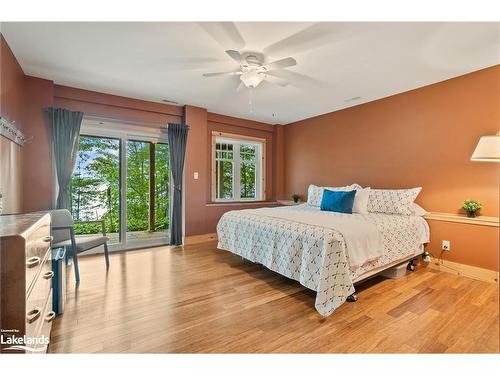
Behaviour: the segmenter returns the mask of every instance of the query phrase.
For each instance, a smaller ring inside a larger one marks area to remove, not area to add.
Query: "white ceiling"
[[[227,32],[217,31],[221,24],[179,23],[172,22],[156,23],[2,23],[1,30],[26,74],[53,80],[59,84],[158,102],[164,99],[204,107],[212,112],[272,123],[284,124],[363,103],[437,82],[500,63],[500,23],[343,23],[241,22],[225,25],[225,30],[235,27],[244,41],[243,48],[229,38]],[[264,82],[253,91],[252,105],[249,106],[249,91],[235,92],[240,80],[236,75],[204,79],[202,73],[235,70],[238,65],[223,52],[227,49],[261,52],[265,49],[267,62],[292,55],[297,61],[297,65],[288,69],[287,77],[293,84],[282,87]],[[362,98],[349,101],[353,96]]]

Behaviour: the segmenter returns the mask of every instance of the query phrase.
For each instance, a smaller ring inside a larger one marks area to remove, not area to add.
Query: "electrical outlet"
[[[445,251],[450,251],[451,249],[451,245],[449,240],[443,240],[442,243],[442,250]]]

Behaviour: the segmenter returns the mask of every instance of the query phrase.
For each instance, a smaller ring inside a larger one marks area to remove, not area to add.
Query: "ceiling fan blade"
[[[226,72],[208,73],[204,73],[203,76],[206,77],[226,76],[229,75],[240,75],[242,74],[241,71],[233,71],[231,72]]]
[[[265,67],[268,71],[285,68],[288,67],[295,66],[297,63],[295,59],[291,57],[281,59],[270,63],[265,65]]]
[[[278,56],[288,54],[295,54],[319,47],[325,44],[333,42],[332,34],[336,31],[334,23],[328,22],[321,22],[312,25],[296,33],[273,44],[263,49],[264,54],[274,56]]]
[[[236,92],[240,92],[244,90],[246,87],[243,82],[240,82],[240,83],[237,88],[236,91]]]
[[[238,30],[233,22],[199,22],[198,24],[217,42],[225,49],[241,50],[245,46],[245,42]]]
[[[265,81],[267,81],[270,83],[278,85],[284,87],[289,85],[291,83],[287,80],[276,76],[270,75],[266,75]]]
[[[299,87],[309,87],[313,86],[317,87],[326,86],[326,84],[320,81],[309,76],[294,72],[284,69],[280,70],[274,70],[265,73],[269,77],[271,76],[280,78],[280,79],[288,81],[291,85]]]
[[[225,51],[232,59],[240,64],[246,63],[239,51],[233,50],[227,50]]]

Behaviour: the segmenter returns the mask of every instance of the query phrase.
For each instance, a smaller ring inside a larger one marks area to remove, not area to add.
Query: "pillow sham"
[[[416,203],[413,203],[411,210],[412,210],[412,214],[418,216],[424,216],[428,214],[428,213],[426,210]]]
[[[368,212],[393,214],[408,215],[414,214],[412,210],[414,201],[420,192],[422,188],[418,187],[419,188],[407,189],[372,189],[370,190],[367,208]]]
[[[356,189],[356,194],[354,198],[354,201],[352,209],[352,213],[368,214],[368,210],[367,209],[370,191],[370,187],[369,187],[367,188]]]
[[[352,214],[352,210],[355,197],[357,190],[343,191],[332,191],[324,188],[320,208],[323,211],[330,211],[348,214]]]
[[[361,185],[356,184],[340,187],[322,187],[311,184],[308,188],[307,204],[311,206],[320,207],[321,202],[324,188],[332,191],[345,191],[362,189]]]

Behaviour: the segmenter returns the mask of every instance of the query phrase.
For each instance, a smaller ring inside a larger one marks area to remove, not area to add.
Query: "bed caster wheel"
[[[407,266],[407,270],[410,271],[414,271],[415,269],[415,264],[413,260],[409,262]]]
[[[356,294],[354,293],[348,296],[346,301],[349,302],[356,302],[358,298]]]

